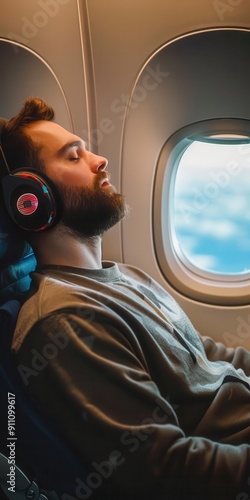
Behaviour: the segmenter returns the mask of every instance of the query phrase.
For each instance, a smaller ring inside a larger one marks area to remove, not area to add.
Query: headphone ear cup
[[[57,223],[61,216],[61,201],[56,188],[47,177],[43,174],[27,170],[19,169],[6,176],[2,179],[3,191],[3,195],[6,208],[13,221],[21,228],[25,230],[37,232],[46,230]]]

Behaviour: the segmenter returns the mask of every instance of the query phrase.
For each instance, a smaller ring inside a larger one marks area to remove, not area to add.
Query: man
[[[250,354],[241,348],[234,350],[200,337],[173,298],[149,276],[134,267],[101,261],[101,235],[125,216],[128,210],[124,199],[110,183],[106,159],[87,151],[82,140],[53,122],[53,110],[40,99],[28,99],[19,114],[6,124],[2,139],[5,155],[12,170],[22,166],[36,168],[50,179],[58,192],[62,209],[61,218],[47,230],[39,232],[26,231],[24,235],[34,249],[38,265],[32,276],[32,293],[21,309],[12,346],[18,371],[27,390],[36,397],[38,404],[56,425],[70,448],[88,468],[88,475],[76,481],[76,498],[121,499],[200,499],[233,500],[247,498],[250,490]]]

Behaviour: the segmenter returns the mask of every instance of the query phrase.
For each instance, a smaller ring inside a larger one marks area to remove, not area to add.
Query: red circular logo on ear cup
[[[38,199],[34,194],[30,193],[25,193],[18,198],[16,206],[19,213],[23,215],[30,215],[34,213],[37,210],[38,206]]]

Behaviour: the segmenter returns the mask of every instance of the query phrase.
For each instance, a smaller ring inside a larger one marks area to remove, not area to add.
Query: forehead
[[[53,122],[43,120],[31,123],[27,126],[25,131],[30,137],[34,143],[39,145],[43,145],[43,150],[51,153],[55,153],[63,147],[67,143],[79,140],[79,137],[72,133],[67,130],[61,126]]]

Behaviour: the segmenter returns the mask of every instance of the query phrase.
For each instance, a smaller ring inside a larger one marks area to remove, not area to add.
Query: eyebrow
[[[85,142],[82,140],[76,140],[78,141],[73,141],[69,142],[64,145],[57,151],[56,156],[60,157],[65,155],[67,153],[72,149],[77,148],[84,148],[85,150]]]

